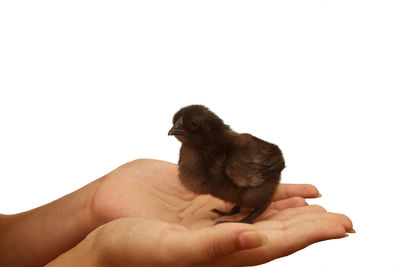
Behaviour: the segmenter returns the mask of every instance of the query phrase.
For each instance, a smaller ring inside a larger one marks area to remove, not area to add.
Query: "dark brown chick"
[[[179,161],[179,178],[184,187],[195,194],[210,194],[225,201],[235,204],[231,210],[226,212],[215,209],[211,210],[222,216],[232,215],[240,212],[241,207],[254,208],[253,212],[238,222],[251,223],[268,208],[276,188],[280,180],[280,175],[285,166],[284,160],[280,149],[275,145],[264,141],[249,134],[239,134],[233,131],[216,115],[203,105],[191,105],[181,109],[174,115],[173,126],[168,134],[173,135],[182,143]]]

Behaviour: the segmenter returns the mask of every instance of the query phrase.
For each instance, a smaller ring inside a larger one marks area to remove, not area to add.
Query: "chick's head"
[[[215,137],[223,133],[223,131],[229,128],[217,115],[212,112],[206,107],[202,105],[190,105],[182,108],[174,115],[173,120],[173,126],[168,134],[173,135],[181,142],[189,142],[200,143]]]

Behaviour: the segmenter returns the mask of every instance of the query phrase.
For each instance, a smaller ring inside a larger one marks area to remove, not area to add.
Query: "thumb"
[[[266,243],[265,237],[255,230],[254,226],[248,224],[238,223],[224,223],[212,227],[200,229],[191,233],[193,234],[190,239],[186,239],[187,243],[188,243],[186,247],[190,250],[189,254],[195,253],[199,262],[212,262],[220,258],[241,250],[256,248]],[[191,255],[192,258],[195,255]]]

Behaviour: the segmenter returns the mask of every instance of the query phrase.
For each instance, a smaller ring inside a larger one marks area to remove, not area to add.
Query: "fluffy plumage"
[[[280,175],[285,166],[284,160],[280,149],[276,145],[264,141],[249,134],[239,134],[233,131],[216,115],[203,105],[191,105],[181,109],[173,116],[173,126],[168,134],[173,135],[182,143],[179,161],[179,179],[185,188],[196,194],[210,194],[225,201],[236,204],[231,211],[226,212],[215,209],[211,210],[222,216],[234,214],[240,212],[240,207],[254,208],[254,210],[239,222],[251,223],[268,208],[271,202],[272,197],[280,180]]]

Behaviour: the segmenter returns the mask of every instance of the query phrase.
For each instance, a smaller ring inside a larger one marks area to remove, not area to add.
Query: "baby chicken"
[[[181,109],[173,116],[173,126],[167,135],[173,135],[182,143],[178,165],[179,169],[179,179],[184,187],[195,194],[208,194],[228,202],[235,204],[230,211],[222,211],[215,209],[211,210],[222,216],[232,215],[240,212],[241,206],[255,209],[249,215],[238,222],[251,223],[268,208],[276,188],[280,180],[281,171],[285,168],[285,164],[282,153],[279,147],[246,133],[240,134],[235,132],[216,115],[203,105],[191,105]]]

